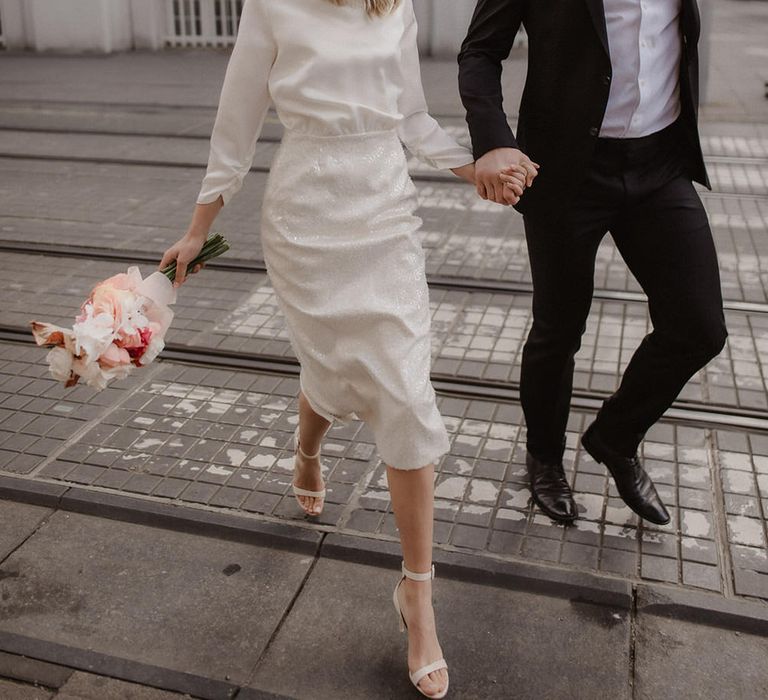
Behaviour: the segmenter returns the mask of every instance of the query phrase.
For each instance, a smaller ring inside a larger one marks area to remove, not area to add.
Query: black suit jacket
[[[470,27],[459,56],[459,82],[476,159],[494,148],[505,147],[519,148],[542,167],[532,189],[526,192],[517,208],[525,214],[552,213],[567,206],[576,189],[586,174],[607,105],[612,71],[607,38],[603,0],[479,0]],[[700,31],[700,18],[696,0],[682,0],[681,30],[683,47],[680,73],[681,137],[691,178],[708,187],[709,183],[703,159],[697,125],[698,103],[698,42]],[[529,39],[527,78],[520,105],[517,135],[510,129],[502,104],[501,76],[502,62],[508,55],[521,24],[525,26]]]

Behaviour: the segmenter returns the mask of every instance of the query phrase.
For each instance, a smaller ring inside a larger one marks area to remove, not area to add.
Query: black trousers
[[[609,230],[621,255],[648,297],[653,330],[640,344],[626,369],[618,391],[605,401],[596,419],[599,432],[610,445],[628,456],[633,455],[646,432],[673,402],[691,376],[722,350],[727,336],[716,253],[706,213],[687,173],[676,125],[650,136],[637,139],[599,139],[589,172],[573,204],[557,216],[524,218],[534,287],[532,328],[523,351],[521,397],[527,424],[528,450],[537,458],[551,464],[562,460],[573,381],[574,357],[580,346],[592,299],[596,254],[601,241]]]

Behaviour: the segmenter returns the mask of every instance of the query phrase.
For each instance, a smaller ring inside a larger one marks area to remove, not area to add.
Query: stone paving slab
[[[742,698],[768,697],[768,665],[764,662],[768,655],[768,640],[762,637],[732,631],[709,628],[675,619],[639,615],[636,629],[637,647],[635,662],[635,699],[650,700],[662,697],[673,697],[682,700],[720,700],[725,697]],[[718,658],[717,665],[702,663],[702,658]]]
[[[124,162],[168,164],[182,164],[190,166],[206,167],[208,157],[208,142],[198,138],[60,133],[0,130],[0,155],[56,159],[72,159],[116,160]],[[768,162],[745,162],[737,160],[733,162],[709,162],[708,169],[714,190],[723,193],[768,196]],[[258,170],[269,168],[277,149],[277,143],[259,142],[253,162],[253,167]],[[419,173],[437,175],[441,172],[412,159],[410,168],[414,174]],[[469,141],[465,127],[446,129],[467,145]],[[454,176],[444,173],[449,181]]]
[[[0,129],[84,133],[142,134],[167,137],[182,136],[189,138],[209,139],[215,119],[216,109],[212,107],[186,107],[140,106],[88,103],[79,104],[44,101],[22,102],[0,104]],[[283,130],[274,112],[270,112],[265,121],[261,136],[262,140],[275,140],[281,136]]]
[[[38,688],[31,685],[18,683],[14,681],[0,679],[0,695],[6,700],[48,700],[54,696],[51,692],[43,688]]]
[[[47,161],[20,161],[0,158],[0,198],[4,202],[0,218],[0,237],[5,240],[78,245],[106,246],[161,252],[186,228],[202,174],[202,169],[113,165]],[[419,210],[424,226],[421,235],[426,250],[428,272],[437,275],[496,280],[530,286],[531,281],[521,217],[509,209],[479,199],[471,187],[457,182],[417,182]],[[768,226],[768,199],[702,194],[710,216],[719,252],[726,300],[768,303],[768,240],[763,234]],[[242,259],[260,260],[262,256],[258,234],[261,199],[266,182],[265,173],[250,173],[241,193],[220,215],[216,227],[225,232],[235,248],[233,254]],[[608,236],[599,250],[595,279],[598,288],[617,291],[641,291]]]
[[[529,295],[475,293],[434,288],[430,290],[433,334],[433,372],[441,376],[509,382],[519,382],[522,348],[532,320]],[[213,349],[294,358],[273,291],[265,274],[207,270],[181,291],[169,342]],[[8,253],[0,261],[0,267],[7,289],[0,315],[0,324],[25,327],[32,318],[70,325],[85,296],[98,281],[125,269],[126,264]],[[724,353],[693,377],[681,395],[682,400],[749,409],[768,409],[768,314],[731,311],[727,314],[730,336]],[[577,361],[574,385],[579,390],[602,393],[612,392],[618,384],[622,371],[651,326],[645,303],[594,301]],[[40,268],[55,266],[57,276],[40,279]]]
[[[630,627],[627,611],[578,603],[527,593],[492,588],[437,578],[435,582],[435,608],[445,656],[451,668],[451,698],[510,697],[535,700],[542,698],[631,698],[628,673]],[[387,603],[398,577],[371,566],[320,559],[290,616],[274,641],[252,682],[257,689],[280,691],[293,697],[329,700],[347,696],[353,686],[357,697],[399,698],[413,695],[406,673],[406,642],[398,633],[394,607]],[[336,640],[355,639],[355,645],[328,644],[328,629],[334,629]],[[338,599],[338,591],[344,591],[344,605],[330,603]],[[381,605],[371,605],[371,599],[381,601]],[[553,631],[559,643],[553,645]]]
[[[672,513],[672,524],[660,528],[641,523],[620,501],[604,470],[582,451],[577,440],[591,417],[574,410],[567,433],[566,474],[576,490],[580,519],[573,528],[560,528],[530,505],[527,486],[523,418],[519,406],[441,396],[438,401],[451,437],[451,450],[437,467],[435,540],[438,546],[489,556],[546,562],[640,580],[661,581],[720,592],[768,598],[768,437],[759,433],[695,428],[663,423],[654,427],[643,447],[645,463]],[[95,398],[105,397],[84,387],[61,391],[46,377],[41,355],[22,345],[3,344],[0,377],[12,376],[0,386],[2,472],[130,495],[300,523],[305,521],[289,491],[293,465],[291,439],[297,420],[297,379],[161,362],[154,373],[135,373],[98,413],[64,441],[68,420],[56,417],[85,414]],[[358,422],[333,427],[324,446],[324,466],[329,496],[320,526],[360,536],[389,539],[396,536],[383,466],[377,456],[370,431]],[[5,390],[12,377],[24,377],[28,384]]]
[[[215,107],[173,106],[139,106],[111,104],[40,101],[14,101],[0,105],[0,129],[6,130],[67,132],[75,134],[92,132],[131,135],[143,134],[159,137],[180,137],[209,139],[216,113]],[[704,121],[700,125],[704,155],[708,157],[731,158],[768,159],[768,124],[754,123]],[[438,114],[439,121],[463,141],[469,140],[463,115]],[[283,133],[277,114],[270,110],[261,135],[262,140],[276,140]],[[516,120],[513,115],[510,120],[511,127],[516,128]]]
[[[307,572],[312,558],[297,554],[201,537],[192,538],[176,532],[59,511],[15,553],[4,561],[3,597],[0,603],[0,631],[81,649],[97,649],[103,654],[237,684],[245,682]],[[228,640],[226,654],[221,654],[211,639]]]
[[[192,696],[171,692],[83,672],[76,671],[55,696],[56,700],[181,700],[188,699]]]
[[[0,509],[0,562],[4,559],[28,538],[52,512],[50,509],[32,505],[8,503],[7,507]]]
[[[54,56],[28,53],[4,52],[1,58],[3,70],[0,79],[0,99],[7,103],[52,102],[86,104],[107,104],[124,106],[179,107],[213,108],[217,106],[229,54],[227,50],[203,49],[176,49],[171,51],[119,53],[106,56]],[[433,114],[463,117],[463,110],[457,88],[457,65],[455,60],[426,59],[421,62],[422,79],[428,103]],[[524,52],[516,51],[506,64],[502,80],[505,94],[512,96],[521,95],[525,78]],[[514,96],[506,107],[511,115],[517,112]]]

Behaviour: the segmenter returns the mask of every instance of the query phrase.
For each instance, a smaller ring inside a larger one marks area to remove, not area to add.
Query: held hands
[[[533,162],[521,150],[508,148],[499,148],[488,152],[475,163],[475,182],[478,194],[482,198],[506,206],[518,204],[526,188],[532,185],[538,173],[539,165]]]
[[[465,180],[470,183],[474,185],[476,181],[475,170],[475,163],[469,163],[469,164],[456,168],[451,169],[454,174],[458,177]]]

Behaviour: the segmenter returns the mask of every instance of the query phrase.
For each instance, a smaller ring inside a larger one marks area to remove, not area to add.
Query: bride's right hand
[[[165,252],[159,265],[161,271],[176,260],[176,272],[174,282],[174,287],[179,287],[187,280],[188,264],[198,256],[208,236],[196,235],[190,231],[180,239]],[[191,275],[201,270],[205,266],[200,264],[191,269]]]

